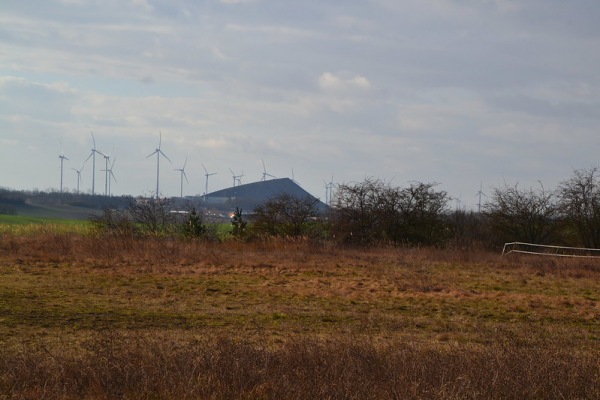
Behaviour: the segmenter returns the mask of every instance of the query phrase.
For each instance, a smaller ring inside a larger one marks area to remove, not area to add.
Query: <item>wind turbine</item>
[[[239,175],[235,175],[234,171],[230,169],[229,169],[232,174],[233,182],[233,187],[242,185],[241,184],[241,179],[244,175],[243,170],[242,173]]]
[[[81,175],[81,171],[82,171],[85,165],[85,162],[79,170],[78,170],[74,168],[70,168],[73,169],[77,174],[77,194],[81,193],[80,192]]]
[[[481,211],[481,199],[482,195],[486,197],[488,197],[482,191],[482,184],[480,181],[480,188],[476,195],[478,196],[478,213],[482,212]]]
[[[109,191],[110,179],[110,175],[111,171],[108,167],[110,159],[110,155],[111,154],[107,155],[101,153],[103,156],[105,160],[105,169],[101,171],[105,171],[105,196],[109,195],[110,189]],[[113,150],[114,152],[114,147]],[[111,153],[112,155],[112,150]]]
[[[454,199],[456,204],[455,203],[455,207],[456,211],[458,211],[462,210],[462,202],[461,197],[462,199],[462,193],[461,195]]]
[[[93,142],[93,147],[90,154],[86,160],[85,162],[87,162],[91,157],[93,161],[92,184],[92,195],[96,194],[95,193],[95,159],[96,153],[103,155],[101,152],[96,149],[95,139],[93,133],[92,131],[91,134]]]
[[[330,204],[332,200],[332,191],[335,186],[335,184],[333,182],[333,174],[332,174],[330,182],[328,183],[324,181],[326,193],[325,200],[325,204],[330,205]]]
[[[105,169],[107,170],[102,170],[106,172],[108,179],[108,190],[107,195],[110,196],[111,196],[111,177],[116,182],[117,180],[112,171],[116,160],[116,157],[115,157],[112,162],[110,168]]]
[[[64,160],[69,160],[64,154],[62,150],[62,141],[61,143],[61,152],[59,156],[60,162],[60,166],[61,170],[60,175],[60,191],[62,194],[63,190],[63,168]]]
[[[170,163],[172,163],[171,161],[164,153],[161,149],[162,135],[162,134],[159,130],[159,144],[155,151],[150,154],[145,158],[148,158],[155,154],[157,155],[157,169],[156,190],[156,198],[160,197],[159,196],[159,183],[160,161],[160,157],[161,155],[165,157]]]
[[[272,175],[268,173],[267,173],[265,165],[264,160],[261,159],[263,167],[263,173],[261,181],[265,181],[267,176],[268,176],[272,178],[276,178],[276,176]]]
[[[185,176],[186,183],[187,181],[189,183],[187,176],[185,172],[185,168],[187,163],[187,156],[186,158],[183,167],[180,169],[175,169],[176,171],[180,171],[180,197],[183,198],[183,180]]]
[[[205,164],[202,164],[203,168],[205,171],[205,175],[206,179],[205,186],[204,200],[206,200],[206,196],[208,192],[208,182],[209,176],[217,174],[216,172],[210,173],[209,173],[204,165]]]
[[[109,172],[111,176],[115,182],[115,183],[117,182],[116,178],[113,173],[113,168],[116,160],[116,156],[115,159],[113,159],[111,166],[109,170]],[[111,182],[109,179],[109,196],[111,196]]]

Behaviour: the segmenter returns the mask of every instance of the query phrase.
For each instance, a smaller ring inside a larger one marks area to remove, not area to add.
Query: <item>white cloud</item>
[[[370,89],[371,85],[368,79],[360,75],[350,76],[346,73],[338,74],[337,75],[330,72],[323,72],[318,79],[318,84],[321,89],[326,91],[341,92],[357,89],[362,90]]]

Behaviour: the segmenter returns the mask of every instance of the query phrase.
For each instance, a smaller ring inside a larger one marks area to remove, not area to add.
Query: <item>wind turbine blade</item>
[[[146,158],[148,158],[152,156],[158,152],[159,151],[158,149],[156,150],[147,156]]]
[[[200,164],[203,166],[203,170],[204,169],[206,174],[208,174],[208,172],[205,166],[203,165],[205,164]]]
[[[163,153],[165,152],[161,152],[163,151],[159,149],[156,150],[161,154],[172,164],[172,161]]]
[[[92,131],[90,131],[92,137],[93,143],[93,150],[95,151],[96,146],[95,141],[95,139]]]
[[[162,137],[162,133],[163,132],[159,131],[159,144],[158,148],[160,151],[161,147]]]
[[[85,162],[86,164],[88,160],[93,156],[94,152],[93,150],[88,157],[84,162],[84,166],[85,164]]]
[[[187,164],[188,157],[186,157],[184,164],[182,168],[184,171]]]
[[[59,158],[63,158],[67,159],[66,158],[64,155],[64,153],[62,141],[63,140],[59,139],[60,145],[60,153]]]
[[[115,163],[116,159],[116,157],[115,157],[112,162],[111,165],[110,169],[112,172],[112,169]]]
[[[184,170],[180,171],[182,172],[182,174],[184,177],[187,183],[189,183],[187,176]]]

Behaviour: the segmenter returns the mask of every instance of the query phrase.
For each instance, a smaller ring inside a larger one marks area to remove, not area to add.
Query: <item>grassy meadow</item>
[[[0,398],[78,399],[82,398],[275,399],[445,399],[600,398],[600,260],[544,258],[514,255],[504,256],[484,250],[384,248],[356,249],[300,241],[278,241],[209,243],[163,239],[94,236],[81,228],[66,230],[43,225],[18,231],[0,227]]]

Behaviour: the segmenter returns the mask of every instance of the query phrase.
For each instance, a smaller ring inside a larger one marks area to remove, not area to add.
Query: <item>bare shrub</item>
[[[433,245],[441,243],[447,237],[446,215],[449,198],[446,192],[435,190],[436,183],[426,183],[414,182],[404,188],[397,188],[377,179],[366,179],[363,183],[341,184],[336,191],[333,202],[334,208],[332,215],[332,229],[339,240],[346,243],[369,245],[385,242],[418,245]]]
[[[104,235],[113,235],[121,237],[133,236],[136,232],[136,228],[135,223],[131,219],[126,211],[107,208],[101,215],[93,215],[88,218],[95,232]]]
[[[561,210],[568,221],[577,233],[582,244],[586,247],[600,248],[600,179],[598,176],[598,168],[592,168],[586,169],[575,170],[572,177],[568,180],[562,182],[559,188]]]
[[[539,244],[552,243],[556,238],[561,226],[560,213],[557,197],[552,191],[548,191],[540,184],[540,189],[520,189],[517,184],[513,187],[506,185],[500,188],[494,188],[490,199],[484,206],[484,214],[490,222],[490,227],[498,236],[501,242],[512,241],[520,241]]]
[[[313,197],[298,198],[288,194],[282,194],[269,200],[255,208],[251,218],[252,223],[251,227],[254,234],[287,237],[298,237],[310,234],[314,229],[319,212],[317,205],[319,200]]]

